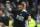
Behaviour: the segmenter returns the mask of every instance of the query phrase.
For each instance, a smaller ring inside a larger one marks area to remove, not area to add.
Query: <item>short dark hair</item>
[[[17,5],[22,5],[24,8],[24,5],[23,4],[19,4]]]

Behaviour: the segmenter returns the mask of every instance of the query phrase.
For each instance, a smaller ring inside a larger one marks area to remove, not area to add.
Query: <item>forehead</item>
[[[18,7],[24,7],[22,5],[18,5]]]

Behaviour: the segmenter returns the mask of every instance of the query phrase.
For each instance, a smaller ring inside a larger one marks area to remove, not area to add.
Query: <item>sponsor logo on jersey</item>
[[[16,19],[20,20],[21,21],[25,20],[24,19],[24,17],[19,15],[21,15],[22,14],[18,15],[17,15]]]

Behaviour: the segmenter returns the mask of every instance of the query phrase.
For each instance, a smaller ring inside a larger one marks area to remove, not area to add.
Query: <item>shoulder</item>
[[[24,10],[23,11],[24,13],[29,14],[28,11]]]

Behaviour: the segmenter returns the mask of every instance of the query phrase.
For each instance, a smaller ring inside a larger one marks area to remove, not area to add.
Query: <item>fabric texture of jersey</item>
[[[12,11],[15,17],[14,18],[14,27],[25,27],[25,20],[28,20],[29,13],[25,11],[22,11],[16,10],[15,9],[13,10]]]

